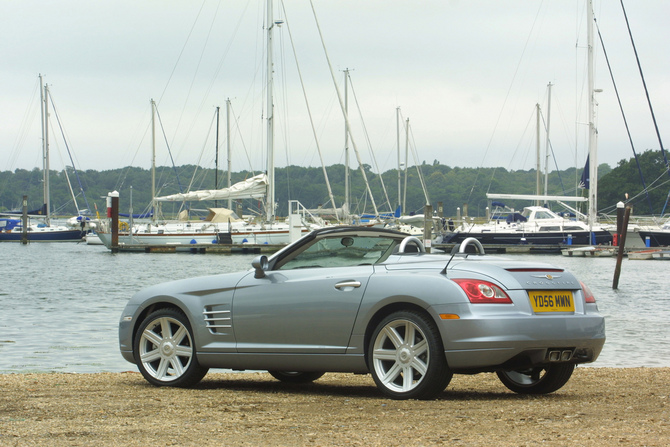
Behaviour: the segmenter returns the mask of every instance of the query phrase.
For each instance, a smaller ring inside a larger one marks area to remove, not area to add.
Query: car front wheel
[[[519,370],[509,371],[498,371],[497,374],[502,383],[509,389],[517,393],[524,394],[547,394],[556,391],[566,384],[570,378],[575,368],[575,364],[557,363],[542,367],[537,367]]]
[[[414,311],[399,311],[389,315],[379,323],[372,335],[368,352],[369,369],[378,388],[385,394],[394,399],[428,399],[433,398],[446,388],[452,376],[447,364],[439,332],[434,323],[427,315]]]
[[[288,383],[306,383],[313,382],[321,377],[326,373],[322,372],[300,372],[278,371],[268,371],[274,378],[280,381]]]
[[[147,381],[158,386],[186,387],[196,385],[206,374],[208,369],[200,365],[195,355],[194,339],[191,327],[185,315],[176,309],[160,309],[149,314],[139,327],[135,335],[134,348],[135,361],[140,371]]]

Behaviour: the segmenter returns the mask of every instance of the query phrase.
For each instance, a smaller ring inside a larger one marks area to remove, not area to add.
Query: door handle
[[[340,290],[345,289],[353,288],[357,288],[361,286],[361,281],[350,280],[348,281],[343,281],[336,284],[335,287],[336,288]]]

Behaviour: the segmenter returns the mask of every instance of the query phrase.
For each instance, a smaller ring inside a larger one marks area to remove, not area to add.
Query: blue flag
[[[578,187],[582,189],[589,189],[590,183],[590,173],[589,158],[588,156],[586,162]]]

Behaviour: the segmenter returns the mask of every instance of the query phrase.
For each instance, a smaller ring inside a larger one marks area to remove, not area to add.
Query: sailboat
[[[405,154],[404,163],[401,162],[400,125],[401,121],[400,116],[400,106],[396,110],[397,162],[398,160],[398,196],[399,210],[404,212],[406,208],[407,187],[408,175],[407,171],[409,164],[409,137],[410,133],[409,118],[406,118],[403,126],[405,135]],[[428,219],[432,220],[432,224],[433,228],[440,228],[441,224],[441,220],[433,216],[428,217],[421,213],[411,213],[409,214],[397,215],[394,223],[387,226],[409,234],[422,238],[424,234],[424,228],[425,224]],[[427,188],[419,164],[415,158],[415,162],[419,180],[425,199],[425,204],[429,206],[430,202]],[[401,181],[401,176],[404,170],[404,193],[402,192]]]
[[[52,224],[50,213],[49,162],[48,104],[49,100],[49,92],[48,85],[43,85],[41,74],[40,77],[41,117],[42,132],[43,168],[43,194],[44,204],[41,209],[33,213],[28,213],[27,225],[25,234],[27,242],[46,242],[81,241],[85,233],[82,229],[75,229],[62,225]],[[0,218],[0,242],[19,242],[24,240],[24,225],[21,219],[10,215]]]
[[[308,222],[298,201],[290,201],[291,216],[299,216],[297,223],[275,221],[270,223],[245,221],[237,216],[232,210],[225,208],[209,208],[209,215],[203,220],[149,222],[132,225],[128,230],[119,232],[119,244],[129,246],[169,246],[222,243],[235,244],[265,244],[284,245],[319,226]],[[251,198],[261,198],[265,196],[268,183],[266,174],[260,174],[251,178],[222,189],[194,191],[154,198],[159,202],[204,201]],[[107,248],[111,248],[111,231],[104,229],[98,232],[98,237]]]
[[[224,208],[209,208],[209,215],[202,221],[171,221],[158,223],[154,220],[150,223],[131,225],[128,231],[120,232],[118,237],[119,245],[139,247],[143,245],[166,246],[221,243],[236,244],[267,244],[280,245],[287,244],[307,233],[322,226],[323,220],[309,213],[303,205],[294,200],[289,201],[289,217],[284,221],[277,220],[275,215],[274,154],[274,115],[273,86],[272,39],[275,22],[273,17],[272,0],[268,0],[266,33],[267,39],[267,93],[266,110],[267,132],[267,172],[222,189],[197,191],[160,197],[153,192],[154,211],[158,202],[171,202],[256,198],[264,198],[266,215],[262,222],[246,221],[237,216],[232,210]],[[111,229],[104,228],[97,232],[102,242],[108,248],[112,247]],[[155,104],[152,99],[152,114],[155,109]],[[152,177],[152,188],[156,187]],[[156,166],[152,162],[152,171]]]
[[[588,142],[590,163],[588,176],[590,180],[588,201],[590,206],[586,222],[574,219],[566,219],[540,204],[555,201],[562,203],[570,201],[586,201],[586,198],[567,196],[548,196],[545,185],[545,195],[540,194],[539,177],[540,168],[539,155],[539,104],[537,121],[538,135],[537,145],[538,159],[538,187],[536,195],[487,194],[488,199],[516,199],[535,200],[537,205],[524,208],[522,213],[511,212],[505,219],[494,219],[487,223],[480,225],[463,223],[460,227],[442,235],[435,241],[439,243],[459,243],[469,237],[474,237],[484,244],[537,244],[560,245],[611,245],[613,239],[612,234],[596,222],[597,208],[597,131],[595,125],[595,93],[593,73],[593,18],[592,2],[589,0],[587,8],[588,12],[587,27],[588,41],[589,137]]]

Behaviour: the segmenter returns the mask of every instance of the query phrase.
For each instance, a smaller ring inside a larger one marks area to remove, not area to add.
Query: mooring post
[[[631,210],[631,207],[626,207],[625,210],[621,230],[621,234],[619,242],[619,246],[617,255],[617,259],[614,276],[612,288],[614,289],[618,289],[618,284],[621,271],[621,265],[623,257],[626,239],[628,223]]]
[[[107,202],[107,212],[108,218],[111,218],[111,245],[110,249],[112,253],[118,253],[119,249],[119,244],[118,240],[119,236],[119,194],[116,190],[112,192],[108,193]]]
[[[620,240],[622,232],[624,215],[625,211],[625,204],[621,201],[616,204],[617,210],[617,228],[616,233],[613,237],[613,245],[617,246],[620,245]]]
[[[433,220],[432,219],[433,209],[432,205],[425,205],[424,216],[424,227],[423,242],[427,253],[431,253],[432,224]]]
[[[22,210],[22,236],[21,241],[24,245],[28,243],[28,208],[27,204],[28,196],[24,194],[22,205],[23,205]]]

